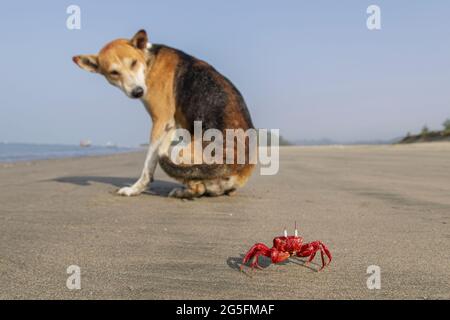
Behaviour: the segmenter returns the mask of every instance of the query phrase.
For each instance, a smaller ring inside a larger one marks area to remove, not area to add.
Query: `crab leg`
[[[324,256],[324,252],[322,248],[320,248],[321,257],[322,265],[322,267],[318,270],[320,271],[324,268],[326,264],[325,263]]]
[[[315,243],[320,250],[321,252],[322,262],[323,266],[322,268],[327,265],[329,265],[332,259],[331,253],[330,252],[328,248],[327,248],[325,244],[324,244],[320,241],[315,241]],[[326,264],[324,261],[324,254],[328,257],[328,261]]]
[[[241,269],[241,271],[243,267],[249,260],[254,259],[250,266],[253,269],[256,265],[256,267],[260,267],[258,263],[258,259],[260,255],[263,255],[267,257],[271,257],[271,253],[270,250],[265,244],[261,243],[256,243],[256,244],[252,246],[246,254],[242,262]]]
[[[297,254],[297,256],[302,257],[309,257],[308,261],[304,264],[307,264],[311,262],[314,258],[318,250],[319,251],[320,250],[321,255],[322,267],[318,270],[320,271],[321,270],[327,265],[331,262],[332,257],[330,252],[326,246],[320,241],[313,241],[315,242],[308,243],[302,246],[302,249]],[[324,253],[328,258],[328,262],[326,264],[324,257]]]

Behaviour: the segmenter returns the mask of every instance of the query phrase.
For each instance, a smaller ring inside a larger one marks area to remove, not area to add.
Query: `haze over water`
[[[66,158],[79,157],[103,155],[118,153],[129,152],[137,149],[132,148],[116,147],[93,146],[89,147],[82,147],[74,145],[59,145],[37,144],[13,143],[0,143],[0,162],[10,162],[27,161],[60,158]]]

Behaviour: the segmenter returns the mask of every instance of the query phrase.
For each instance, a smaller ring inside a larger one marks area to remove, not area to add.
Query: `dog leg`
[[[124,187],[120,189],[117,193],[124,196],[135,196],[140,194],[145,191],[148,185],[153,179],[153,175],[157,165],[158,161],[158,150],[161,143],[164,139],[168,132],[166,123],[160,124],[154,124],[152,130],[151,141],[148,149],[141,176],[131,187]]]
[[[133,196],[141,194],[146,189],[148,185],[153,179],[153,174],[156,168],[158,158],[156,153],[158,142],[155,143],[151,143],[148,149],[142,172],[140,178],[130,187],[124,187],[117,191],[119,195],[129,196]]]

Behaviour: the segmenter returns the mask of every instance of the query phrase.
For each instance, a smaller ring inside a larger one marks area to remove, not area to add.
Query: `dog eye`
[[[131,68],[134,68],[136,66],[137,62],[137,60],[133,60],[131,64]]]
[[[118,71],[114,70],[110,72],[110,75],[113,76],[119,76],[120,74]]]

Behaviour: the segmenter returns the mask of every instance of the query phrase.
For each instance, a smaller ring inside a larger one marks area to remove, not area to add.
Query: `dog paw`
[[[124,187],[120,189],[117,192],[118,195],[127,196],[134,196],[138,195],[142,193],[142,191],[137,189],[133,187]]]

